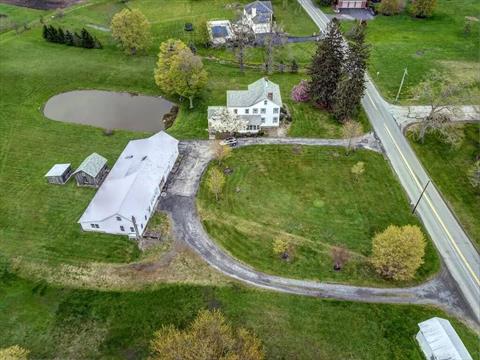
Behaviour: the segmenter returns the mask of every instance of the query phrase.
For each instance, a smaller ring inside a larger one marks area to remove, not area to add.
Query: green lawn
[[[333,301],[261,291],[234,284],[223,287],[211,287],[164,285],[138,292],[118,292],[79,290],[51,287],[43,283],[34,283],[13,277],[0,280],[0,348],[18,344],[30,350],[32,359],[47,358],[74,358],[145,359],[148,354],[148,346],[154,332],[162,326],[171,324],[181,327],[188,325],[200,309],[218,307],[234,325],[247,327],[255,332],[263,341],[268,359],[324,359],[419,360],[423,359],[414,337],[418,330],[417,323],[435,316],[448,317],[441,311],[430,307],[369,304]],[[476,334],[457,321],[451,318],[452,323],[475,360],[480,359]]]
[[[424,144],[411,140],[412,147],[413,146],[436,185],[445,197],[447,201],[452,207],[469,236],[478,247],[480,246],[480,191],[474,189],[468,180],[467,176],[467,172],[469,168],[480,154],[480,124],[472,124],[463,126],[465,138],[461,146],[457,149],[453,149],[439,140],[437,136],[433,135],[428,135],[425,140]]]
[[[410,16],[408,12],[395,16],[378,16],[372,21],[368,21],[367,39],[372,45],[369,70],[372,78],[379,87],[383,96],[389,100],[394,100],[403,74],[404,67],[408,67],[408,75],[399,101],[406,103],[411,103],[411,89],[420,82],[423,76],[432,69],[439,69],[452,76],[471,81],[476,79],[477,89],[480,70],[479,60],[480,44],[478,40],[480,33],[480,22],[473,23],[472,33],[468,36],[463,35],[464,16],[480,16],[480,2],[476,0],[438,0],[436,8],[432,17],[428,19],[417,19]]]
[[[0,34],[16,28],[22,29],[24,25],[29,23],[35,20],[39,20],[41,16],[45,16],[50,12],[46,11],[33,9],[5,4],[0,3]]]
[[[203,181],[201,186],[197,203],[205,228],[218,243],[238,259],[262,271],[287,276],[337,282],[386,286],[406,284],[392,284],[382,280],[371,270],[366,257],[370,255],[371,237],[391,224],[400,225],[419,223],[409,210],[409,205],[405,195],[384,158],[379,154],[367,151],[358,151],[347,157],[343,148],[315,147],[304,147],[299,151],[289,146],[261,146],[237,149],[225,164],[235,170],[227,178],[221,201],[217,203]],[[289,239],[297,244],[295,259],[288,264],[273,253],[272,244],[277,238]],[[331,245],[345,245],[352,253],[352,261],[340,272],[333,271],[330,251]],[[425,263],[418,272],[415,281],[419,281],[433,274],[439,267],[438,258],[430,242],[427,247]],[[359,161],[364,161],[366,172],[358,181],[353,179],[350,168]]]

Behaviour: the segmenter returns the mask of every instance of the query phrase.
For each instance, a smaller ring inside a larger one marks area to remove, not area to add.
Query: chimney
[[[269,100],[273,101],[273,93],[272,92],[268,92],[267,97]]]
[[[252,14],[252,18],[256,16],[256,8],[254,5],[251,10]]]

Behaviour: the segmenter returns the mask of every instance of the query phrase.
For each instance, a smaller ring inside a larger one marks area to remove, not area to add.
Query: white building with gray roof
[[[255,34],[270,33],[272,28],[273,18],[273,7],[271,1],[255,1],[248,4],[244,7],[244,15],[243,13],[244,20],[252,29]]]
[[[125,235],[136,238],[142,235],[152,214],[153,214],[162,189],[178,157],[178,141],[166,133],[162,131],[148,138],[130,141],[122,152],[105,180],[78,221],[83,230]]]
[[[280,112],[283,105],[279,85],[271,81],[264,77],[249,85],[247,90],[229,90],[226,95],[227,99],[226,106],[229,112],[238,116],[238,117],[247,121],[247,127],[240,133],[256,133],[262,129],[271,128],[277,128],[280,123]],[[213,114],[226,107],[212,106],[208,108],[208,119],[210,120]]]
[[[429,360],[472,360],[471,356],[458,335],[448,320],[436,317],[434,317],[418,324],[420,330],[417,335],[416,338],[426,359]]]

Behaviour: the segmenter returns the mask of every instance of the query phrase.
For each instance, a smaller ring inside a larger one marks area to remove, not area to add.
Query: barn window
[[[99,226],[98,224],[97,224],[95,224],[95,228],[97,228],[98,230]]]
[[[142,230],[144,226],[143,227],[143,222],[141,225]]]
[[[120,226],[120,229],[122,232],[125,231],[124,226]]]
[[[91,224],[91,228],[95,228],[95,224]]]
[[[147,215],[145,215],[145,220],[147,220]]]
[[[117,221],[121,221],[122,220],[120,216],[117,216],[116,219]]]
[[[131,233],[135,232],[135,231],[134,227],[130,227],[130,232],[133,232]]]

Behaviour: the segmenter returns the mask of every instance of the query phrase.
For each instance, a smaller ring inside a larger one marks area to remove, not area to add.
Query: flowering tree
[[[310,100],[309,88],[308,85],[307,81],[303,80],[301,80],[301,82],[297,85],[292,88],[291,97],[294,101],[299,102],[306,102]]]
[[[229,112],[226,108],[221,108],[212,115],[209,120],[209,127],[211,132],[228,133],[233,133],[245,130],[248,123],[248,121],[241,118],[237,115]]]

